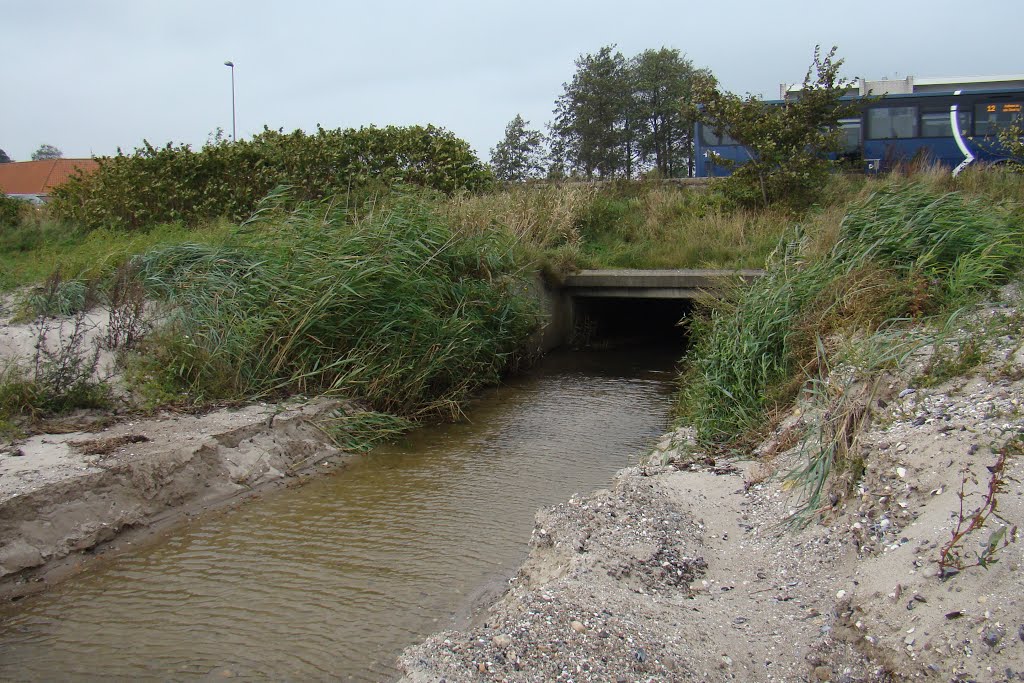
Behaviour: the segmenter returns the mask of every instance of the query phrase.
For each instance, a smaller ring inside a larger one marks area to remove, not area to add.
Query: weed
[[[93,380],[99,363],[99,345],[90,345],[89,334],[96,327],[88,323],[84,312],[79,312],[70,320],[51,321],[41,316],[35,321],[36,338],[32,380],[36,388],[35,399],[39,408],[45,413],[58,414],[79,408],[97,408],[106,406],[108,393],[106,384]]]
[[[94,378],[98,363],[99,348],[90,348],[89,334],[92,330],[81,311],[69,320],[53,320],[41,317],[34,323],[36,332],[35,352],[31,367],[27,368],[16,362],[7,362],[0,370],[0,435],[15,436],[21,434],[26,424],[30,425],[45,417],[60,415],[81,408],[104,408],[110,403],[107,384]]]
[[[414,423],[398,416],[374,411],[360,410],[349,411],[338,410],[318,425],[327,434],[338,448],[351,452],[367,452],[378,444],[392,439],[410,430]]]
[[[1024,442],[1019,436],[998,449],[996,462],[987,468],[990,476],[986,487],[979,494],[967,494],[967,483],[978,485],[976,476],[969,466],[962,470],[961,486],[958,492],[959,507],[956,513],[956,523],[951,533],[951,538],[939,551],[938,565],[940,578],[947,578],[966,568],[979,566],[986,569],[998,560],[997,553],[1011,543],[1016,541],[1017,527],[1001,517],[998,512],[998,494],[1006,493],[1006,480],[1005,467],[1008,456],[1024,454]],[[969,535],[985,527],[991,517],[1003,523],[990,532],[988,539],[980,545],[981,551],[975,551],[973,559],[965,557],[964,542]],[[972,495],[981,495],[982,501],[975,509],[968,511],[967,500]]]
[[[109,318],[104,346],[109,350],[123,349],[128,350],[134,349],[148,331],[150,326],[145,317],[146,309],[145,293],[135,265],[127,262],[119,267],[112,278],[108,299]]]

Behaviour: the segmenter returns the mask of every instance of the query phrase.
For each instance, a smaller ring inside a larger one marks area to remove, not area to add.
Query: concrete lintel
[[[625,269],[621,270],[585,270],[565,277],[565,287],[572,290],[573,295],[579,295],[577,290],[583,288],[607,288],[612,289],[631,288],[646,289],[650,288],[669,289],[714,289],[724,281],[736,278],[749,281],[761,276],[764,271],[754,270],[725,270],[697,269],[661,270],[640,270]]]
[[[572,287],[567,291],[573,298],[617,298],[640,299],[680,299],[691,300],[707,296],[707,290],[699,288],[659,287]]]

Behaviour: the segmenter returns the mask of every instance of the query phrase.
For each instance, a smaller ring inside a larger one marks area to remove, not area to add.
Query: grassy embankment
[[[353,434],[369,435],[406,426],[408,419],[458,412],[459,402],[479,385],[497,380],[536,323],[534,304],[527,299],[513,243],[501,231],[453,232],[439,214],[437,197],[427,194],[395,195],[356,214],[329,200],[285,210],[276,197],[267,201],[252,219],[234,227],[217,223],[188,231],[173,227],[131,233],[128,245],[114,233],[90,232],[76,242],[72,233],[67,250],[41,242],[26,250],[6,249],[5,258],[27,266],[11,272],[46,275],[45,261],[63,273],[24,297],[29,303],[76,302],[63,292],[96,292],[97,297],[78,296],[79,305],[94,297],[123,305],[122,320],[129,320],[134,291],[159,301],[164,311],[160,328],[120,355],[140,399],[149,405],[196,404],[323,393],[359,399],[366,410],[342,415],[329,427],[347,444]],[[55,412],[54,395],[78,396],[82,387],[55,370],[73,355],[76,367],[91,361],[70,347],[32,367],[7,365],[0,390],[0,417],[11,431],[14,422]],[[97,406],[104,391],[92,391],[88,402],[62,401],[60,409]]]
[[[730,210],[721,196],[655,184],[525,186],[481,194],[443,195],[417,191],[384,198],[350,210],[346,196],[286,211],[294,202],[273,200],[242,226],[220,221],[115,230],[75,228],[30,215],[17,226],[0,229],[0,290],[31,287],[20,302],[24,316],[71,314],[97,300],[122,311],[123,324],[132,325],[133,286],[170,307],[174,314],[138,348],[120,351],[139,401],[148,406],[249,400],[260,397],[326,392],[363,399],[370,412],[363,418],[378,429],[393,415],[406,419],[434,413],[457,414],[459,401],[478,385],[496,380],[538,319],[523,297],[519,277],[540,268],[554,276],[576,267],[622,267],[751,266],[760,264],[784,228],[783,216]],[[7,423],[105,403],[108,387],[87,383],[90,358],[77,348],[30,367],[6,366],[0,392],[0,412]],[[60,369],[75,354],[71,376]]]
[[[954,179],[942,170],[927,171],[908,178],[895,176],[870,181],[853,197],[837,222],[835,211],[823,211],[794,226],[768,261],[768,274],[745,291],[739,291],[694,323],[696,344],[688,354],[679,401],[679,419],[694,426],[703,447],[743,453],[767,434],[799,394],[821,408],[808,433],[814,446],[805,468],[793,475],[805,487],[804,516],[818,509],[827,479],[837,473],[855,473],[863,464],[856,446],[857,434],[870,422],[873,402],[885,373],[898,369],[913,353],[942,339],[968,308],[1017,273],[1024,262],[1024,175],[981,168]],[[928,364],[927,375],[916,380],[921,386],[967,370],[984,360],[984,353],[968,334]]]
[[[726,443],[764,428],[764,416],[793,396],[823,340],[855,321],[873,330],[900,316],[933,314],[948,309],[959,296],[954,291],[938,303],[929,279],[927,246],[918,245],[911,265],[858,256],[849,250],[833,253],[836,243],[852,244],[840,226],[849,204],[860,205],[876,190],[905,186],[904,179],[869,180],[836,176],[809,212],[797,217],[779,210],[736,209],[719,193],[652,184],[524,186],[482,194],[416,195],[360,211],[343,211],[344,198],[289,211],[271,206],[242,227],[221,221],[194,226],[164,225],[128,232],[106,230],[80,231],[33,221],[0,232],[0,289],[38,283],[55,271],[82,290],[109,292],[119,266],[131,259],[150,294],[176,306],[171,326],[151,336],[142,355],[149,363],[124,355],[149,404],[235,400],[325,391],[364,398],[375,413],[414,417],[434,412],[456,413],[459,399],[482,382],[493,381],[535,320],[514,285],[518,275],[539,267],[555,275],[575,267],[759,267],[772,260],[773,272],[756,293],[702,323],[682,406],[709,442]],[[955,182],[936,172],[923,178],[927,198],[955,190],[998,206],[1020,198],[1019,176],[970,173]],[[16,415],[19,401],[0,397],[0,411]],[[731,338],[722,331],[730,325],[750,338]],[[749,331],[745,319],[759,320],[764,329]],[[986,240],[1006,229],[1001,223],[984,234]],[[1020,216],[1008,208],[993,208],[995,214]],[[8,367],[5,386],[16,386]],[[707,415],[686,406],[704,404]]]

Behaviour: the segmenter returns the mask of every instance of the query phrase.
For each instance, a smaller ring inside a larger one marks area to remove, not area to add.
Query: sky
[[[231,70],[223,62],[234,61],[237,136],[245,139],[267,127],[287,130],[433,123],[467,140],[484,161],[503,135],[506,124],[518,113],[540,130],[551,120],[554,103],[575,71],[574,59],[614,43],[626,57],[662,46],[679,49],[698,67],[710,68],[725,89],[777,98],[779,83],[801,82],[817,45],[838,47],[847,77],[892,78],[1024,73],[1019,29],[1024,23],[1024,3],[1019,0],[842,2],[793,0],[559,1],[472,2],[435,0],[373,2],[226,0],[0,0],[0,147],[14,160],[27,160],[41,144],[55,145],[68,157],[103,156],[150,144],[187,143],[198,149],[218,127],[232,134]]]

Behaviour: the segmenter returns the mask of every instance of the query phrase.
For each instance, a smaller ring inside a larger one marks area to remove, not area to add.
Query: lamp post
[[[224,65],[230,67],[231,71],[231,82],[232,104],[232,138],[233,142],[236,142],[236,120],[235,95],[234,62],[229,60],[224,62]]]

